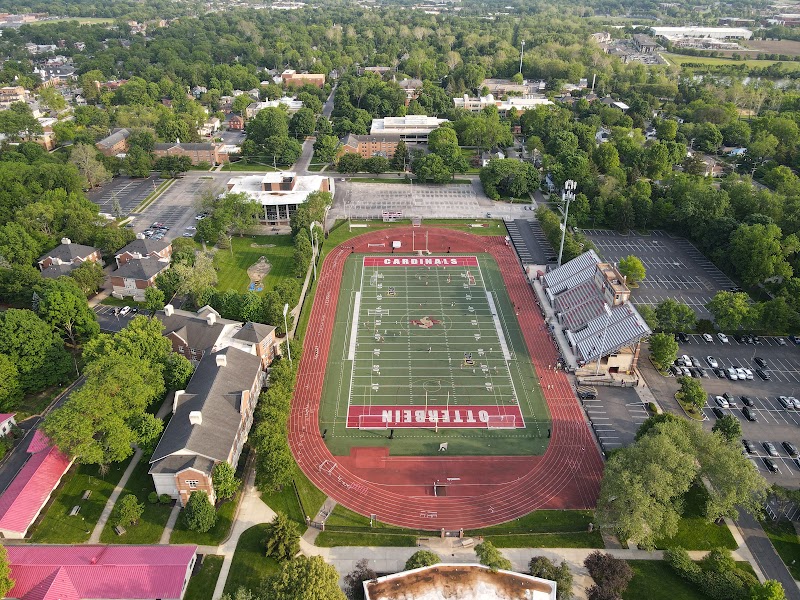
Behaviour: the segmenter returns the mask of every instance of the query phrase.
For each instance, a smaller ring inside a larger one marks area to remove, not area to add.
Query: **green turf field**
[[[392,455],[432,455],[438,452],[440,443],[447,441],[451,455],[540,455],[546,448],[550,419],[522,334],[496,262],[490,255],[480,255],[476,266],[363,266],[364,255],[355,254],[346,262],[338,302],[333,339],[327,366],[320,413],[320,428],[327,429],[326,442],[333,455],[347,455],[353,446],[389,446]],[[413,257],[393,255],[401,260]],[[391,428],[395,438],[388,439]]]

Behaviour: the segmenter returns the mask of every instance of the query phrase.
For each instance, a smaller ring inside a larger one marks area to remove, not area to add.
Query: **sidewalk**
[[[124,472],[119,482],[110,496],[92,533],[89,539],[88,543],[95,544],[99,543],[102,532],[112,513],[115,504],[121,493],[128,481],[134,469],[138,464],[142,456],[142,449],[136,448],[130,463]]]

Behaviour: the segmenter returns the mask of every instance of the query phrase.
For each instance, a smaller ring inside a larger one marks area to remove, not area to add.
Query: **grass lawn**
[[[207,532],[203,533],[190,530],[186,527],[183,518],[183,514],[179,515],[178,519],[170,539],[170,544],[191,544],[215,546],[221,544],[228,534],[232,525],[234,515],[242,493],[238,493],[234,500],[225,502],[217,508],[217,520],[214,527]]]
[[[17,408],[15,420],[20,423],[31,416],[40,414],[68,385],[62,386],[52,386],[33,394],[28,394],[22,399]]]
[[[126,298],[120,299],[109,296],[101,300],[99,304],[110,306],[117,306],[122,307],[127,306],[140,308],[144,308],[144,303],[135,301],[130,298]]]
[[[670,63],[682,66],[686,64],[699,64],[713,66],[744,65],[750,68],[755,67],[761,68],[768,67],[780,62],[784,67],[786,71],[795,71],[800,69],[800,64],[793,62],[751,59],[747,60],[737,60],[722,58],[685,56],[676,54],[664,53],[662,54]]]
[[[227,594],[234,594],[239,587],[243,587],[254,592],[258,591],[263,578],[278,572],[280,567],[278,562],[265,556],[266,524],[259,524],[243,532],[239,539],[232,561],[224,591]]]
[[[633,560],[627,562],[635,574],[627,589],[622,596],[623,600],[706,600],[707,596],[687,581],[681,578],[665,561]]]
[[[413,535],[388,533],[384,532],[380,533],[354,533],[334,531],[325,531],[320,533],[316,540],[316,546],[321,547],[350,546],[382,546],[405,547],[413,547],[417,545],[417,536]]]
[[[115,533],[113,528],[116,523],[116,513],[112,511],[112,516],[106,524],[101,535],[101,542],[106,543],[129,544],[149,544],[158,543],[162,534],[173,505],[151,504],[148,500],[148,494],[154,490],[152,479],[148,473],[149,465],[144,456],[134,469],[125,487],[120,495],[120,499],[127,494],[135,494],[140,502],[144,504],[144,513],[137,524],[126,528],[126,533],[120,536]]]
[[[605,548],[600,531],[590,532],[578,532],[550,533],[526,534],[488,535],[483,538],[492,542],[496,547],[503,548],[595,548],[600,549]]]
[[[232,289],[239,292],[246,292],[250,283],[247,273],[247,269],[258,261],[260,257],[264,256],[271,266],[269,272],[263,280],[264,290],[272,289],[282,278],[294,276],[294,247],[290,235],[270,235],[266,236],[255,236],[233,237],[232,242],[233,253],[229,250],[217,250],[215,257],[215,264],[218,274],[217,290],[225,291]]]
[[[593,512],[584,510],[540,510],[506,523],[477,530],[466,531],[465,535],[472,537],[481,535],[499,547],[541,547],[603,548],[602,538],[598,530],[588,533],[588,526],[593,520]]]
[[[688,403],[683,401],[681,395],[683,394],[680,392],[676,392],[675,397],[678,403],[681,407],[686,415],[690,418],[697,421],[703,421],[703,416],[702,412],[697,410],[694,406]]]
[[[220,572],[225,557],[218,555],[206,555],[200,569],[195,575],[191,577],[184,596],[184,600],[211,600]]]
[[[222,169],[223,172],[238,171],[269,172],[280,171],[280,168],[276,169],[271,165],[261,164],[250,162],[237,161],[233,163],[226,163]]]
[[[786,520],[775,521],[767,520],[762,523],[764,529],[773,545],[792,575],[796,580],[800,578],[800,541],[793,525],[790,521]]]
[[[31,541],[38,543],[82,543],[87,541],[108,499],[128,464],[128,460],[121,463],[114,463],[105,477],[100,477],[98,465],[75,465],[64,477],[61,484],[54,494],[51,502],[40,519],[31,536]],[[81,506],[80,514],[73,517],[69,516],[70,511],[77,505]],[[91,490],[91,495],[88,500],[81,500],[85,490]]]
[[[680,546],[688,550],[709,550],[719,547],[731,549],[736,549],[737,545],[732,535],[726,525],[717,525],[713,523],[708,523],[702,515],[702,510],[708,493],[700,485],[694,485],[686,495],[686,509],[683,517],[679,523],[676,535],[672,538],[656,540],[656,548],[663,549],[676,546]]]
[[[298,493],[295,493],[294,486],[289,485],[278,491],[261,494],[261,499],[274,510],[282,512],[294,521],[304,527],[306,513],[313,519],[326,499],[326,495],[312,484],[299,468],[295,467],[294,483],[297,487]],[[302,503],[302,508],[297,498],[299,492]]]

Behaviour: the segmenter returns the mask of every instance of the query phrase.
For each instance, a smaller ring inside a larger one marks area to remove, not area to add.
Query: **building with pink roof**
[[[2,413],[0,416],[0,437],[3,437],[9,434],[14,426],[16,426],[15,415],[17,413]]]
[[[24,600],[182,600],[195,563],[197,546],[168,546],[82,545],[66,546],[14,545],[7,547],[12,579],[15,583],[7,597]]]
[[[0,536],[7,538],[23,538],[44,507],[63,476],[69,469],[73,461],[57,449],[43,433],[36,429],[27,449],[29,457],[8,487],[0,494]]]

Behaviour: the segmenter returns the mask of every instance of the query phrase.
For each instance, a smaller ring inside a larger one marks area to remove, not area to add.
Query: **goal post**
[[[488,415],[486,422],[487,429],[516,429],[516,415]]]
[[[382,415],[374,414],[363,414],[358,416],[358,428],[361,430],[388,430],[388,423],[383,419]]]

